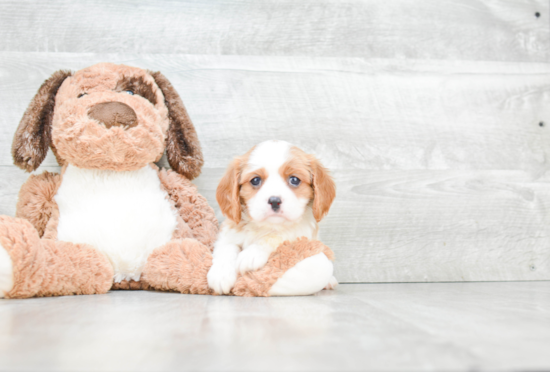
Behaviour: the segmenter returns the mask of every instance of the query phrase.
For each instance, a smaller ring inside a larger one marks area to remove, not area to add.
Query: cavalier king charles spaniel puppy
[[[228,168],[217,189],[216,197],[222,212],[227,218],[222,225],[213,253],[213,264],[207,276],[209,287],[219,294],[228,294],[234,286],[238,272],[242,274],[262,268],[266,263],[270,255],[282,242],[299,238],[317,239],[318,229],[317,223],[327,214],[335,196],[335,184],[328,172],[315,157],[284,141],[273,140],[260,143],[242,156],[235,158]],[[333,276],[326,288],[333,289],[338,283]]]

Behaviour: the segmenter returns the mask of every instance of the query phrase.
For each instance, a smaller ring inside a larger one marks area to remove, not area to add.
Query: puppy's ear
[[[328,212],[336,194],[336,190],[335,183],[326,168],[320,163],[318,159],[311,155],[310,156],[310,165],[312,169],[312,181],[314,193],[313,210],[314,217],[318,223],[320,222]]]
[[[55,103],[55,97],[59,88],[65,79],[71,75],[70,71],[61,70],[56,72],[42,84],[37,93],[30,103],[24,114],[15,134],[12,145],[12,153],[14,164],[28,172],[30,172],[38,168],[46,156],[51,143],[51,128]]]
[[[217,188],[216,194],[216,198],[222,212],[225,216],[237,224],[241,221],[241,217],[242,211],[240,199],[240,177],[241,159],[237,158],[232,161],[225,174],[222,178]]]
[[[172,85],[165,76],[158,72],[149,72],[164,95],[165,99],[165,103],[169,112],[169,126],[167,134],[166,144],[167,158],[170,165],[175,171],[191,180],[199,175],[204,162],[201,147],[194,127],[180,97]]]

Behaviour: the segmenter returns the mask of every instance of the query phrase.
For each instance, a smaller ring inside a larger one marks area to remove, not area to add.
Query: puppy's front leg
[[[231,240],[222,238],[215,243],[213,254],[213,263],[207,275],[208,286],[218,294],[229,294],[234,285],[236,280],[237,274],[235,269],[237,256],[240,250],[239,246],[230,241]]]
[[[237,273],[244,274],[249,271],[253,271],[262,268],[267,262],[270,255],[274,250],[272,246],[268,244],[261,244],[256,243],[249,246],[240,253],[237,258],[236,267]]]

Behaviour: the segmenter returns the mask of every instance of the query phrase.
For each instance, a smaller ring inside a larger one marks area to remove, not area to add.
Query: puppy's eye
[[[261,178],[260,177],[256,177],[254,178],[249,182],[254,186],[259,186],[261,182]]]
[[[124,93],[126,93],[130,95],[134,95],[134,92],[130,90],[125,90]]]
[[[301,182],[302,181],[298,178],[294,176],[290,176],[292,177],[289,177],[289,181],[290,185],[295,186],[299,186]]]
[[[76,97],[79,98],[80,98],[88,94],[84,92],[85,93],[81,93]]]

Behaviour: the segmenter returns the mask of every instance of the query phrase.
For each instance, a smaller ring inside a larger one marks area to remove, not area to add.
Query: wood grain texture
[[[123,1],[95,0],[93,2],[18,0],[0,2],[0,34],[4,35],[0,48],[4,51],[55,52],[138,53],[175,53],[198,54],[302,56],[505,61],[545,62],[550,58],[549,3],[545,0],[521,0],[505,1],[483,0],[425,0],[421,1],[397,0],[320,0],[170,1],[127,0]],[[536,19],[535,12],[544,16]]]
[[[162,71],[176,87],[188,109],[204,148],[206,168],[221,168],[226,166],[230,157],[245,152],[260,141],[275,138],[286,140],[320,155],[326,166],[335,169],[508,169],[546,172],[550,148],[550,127],[539,127],[539,121],[550,123],[550,65],[533,63],[463,62],[338,59],[333,58],[222,56],[32,53],[0,52],[0,100],[4,112],[0,119],[0,165],[13,164],[8,149],[17,125],[28,103],[42,82],[55,71],[62,68],[79,69],[99,61],[113,61]],[[56,165],[54,161],[44,165]]]

